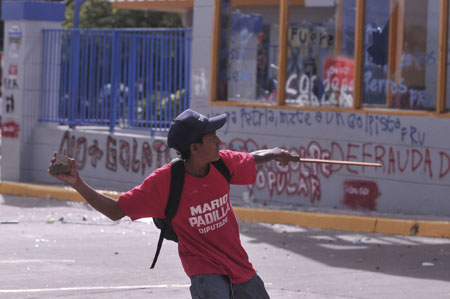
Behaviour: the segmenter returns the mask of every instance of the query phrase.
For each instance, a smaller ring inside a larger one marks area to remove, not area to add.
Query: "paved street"
[[[126,219],[116,223],[108,220],[84,204],[65,201],[0,195],[0,298],[163,298],[184,299],[189,298],[189,281],[183,271],[177,255],[176,243],[165,241],[156,269],[149,270],[159,233],[149,221],[133,222]],[[283,225],[241,222],[242,241],[250,256],[252,262],[265,282],[272,298],[450,298],[450,239],[445,239],[356,233],[305,228]]]

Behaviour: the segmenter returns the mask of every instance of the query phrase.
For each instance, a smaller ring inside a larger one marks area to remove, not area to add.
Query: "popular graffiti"
[[[170,161],[171,159],[167,145],[165,142],[158,140],[153,141],[151,145],[145,141],[139,144],[137,140],[133,138],[131,144],[128,140],[118,139],[111,136],[106,136],[105,148],[102,149],[98,140],[93,140],[90,144],[85,137],[72,136],[68,130],[62,137],[60,145],[59,152],[74,158],[76,162],[77,168],[81,170],[85,168],[88,161],[92,167],[96,168],[100,163],[104,163],[104,167],[110,171],[115,172],[121,170],[130,171],[134,173],[140,173],[144,175],[148,172],[147,170],[153,167],[157,168]]]

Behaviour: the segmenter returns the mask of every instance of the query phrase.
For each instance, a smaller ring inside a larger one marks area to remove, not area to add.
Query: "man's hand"
[[[67,157],[68,161],[70,165],[70,169],[68,172],[58,173],[53,170],[55,167],[55,163],[57,159],[57,154],[55,151],[49,165],[48,173],[66,184],[73,187],[80,181],[80,177],[78,172],[76,168],[75,161],[73,158]]]
[[[300,157],[298,155],[294,155],[289,152],[286,150],[278,148],[272,149],[278,153],[275,153],[276,157],[275,160],[277,161],[283,166],[287,165],[290,162],[298,162],[300,161]]]
[[[254,158],[256,164],[270,162],[268,161],[274,160],[279,161],[280,165],[284,166],[288,164],[290,162],[299,162],[300,157],[298,155],[294,155],[292,154],[288,151],[287,150],[276,147],[276,148],[269,149],[256,151],[251,153],[251,154]]]

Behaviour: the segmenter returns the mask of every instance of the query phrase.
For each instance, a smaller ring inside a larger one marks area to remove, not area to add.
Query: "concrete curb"
[[[258,209],[239,207],[234,207],[234,211],[238,217],[246,221],[274,223],[295,225],[313,228],[318,228],[340,230],[359,232],[373,232],[385,234],[409,235],[450,238],[450,221],[437,221],[406,219],[401,219],[378,217],[370,217],[347,215],[318,213],[297,211]],[[86,201],[73,189],[68,187],[23,183],[7,181],[0,181],[0,193],[5,194],[34,197],[67,200],[81,202]],[[120,196],[120,192],[98,190],[102,193],[116,199]]]

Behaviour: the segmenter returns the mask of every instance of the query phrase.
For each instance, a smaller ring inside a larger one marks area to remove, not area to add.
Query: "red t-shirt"
[[[229,198],[229,185],[223,175],[211,164],[209,173],[204,178],[196,178],[186,172],[184,185],[179,207],[176,215],[172,221],[172,225],[179,238],[178,247],[179,255],[185,271],[188,276],[200,274],[212,274],[228,275],[233,283],[240,283],[250,280],[256,273],[241,243],[240,239],[238,223]],[[133,220],[145,217],[155,217],[164,218],[164,211],[168,198],[170,183],[170,162],[164,166],[156,170],[144,180],[142,184],[121,195],[118,202],[123,212]],[[256,176],[256,171],[254,159],[250,154],[226,150],[222,150],[220,155],[228,168],[231,176],[230,184],[245,185],[254,183]]]

